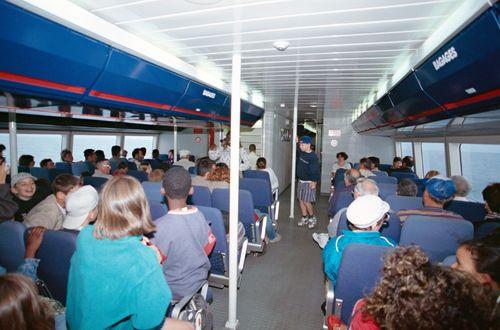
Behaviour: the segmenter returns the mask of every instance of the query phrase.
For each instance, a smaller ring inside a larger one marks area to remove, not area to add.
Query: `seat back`
[[[354,243],[346,246],[343,252],[341,263],[339,268],[335,290],[335,314],[340,315],[341,320],[345,323],[349,324],[353,308],[356,302],[371,292],[375,286],[380,277],[383,264],[383,258],[385,254],[393,250],[395,248]],[[339,298],[341,301],[341,310],[336,310],[340,307]]]
[[[349,205],[353,200],[353,193],[350,191],[342,191],[337,193],[338,195],[336,199],[335,210],[335,214],[341,209],[349,206]]]
[[[192,166],[188,168],[188,172],[191,174],[192,174],[196,175],[197,173],[197,168],[194,166]]]
[[[19,165],[18,168],[18,173],[30,173],[30,168],[28,167]]]
[[[72,174],[72,164],[65,162],[56,162],[55,164],[55,168],[58,169],[63,170],[65,174],[66,173]]]
[[[38,277],[44,281],[54,298],[65,305],[66,301],[67,285],[71,258],[76,248],[76,241],[78,232],[61,230],[57,231],[47,230],[44,234],[42,243],[35,256],[40,260],[38,271]]]
[[[422,207],[423,206],[421,197],[400,196],[398,195],[390,195],[385,198],[385,200],[390,206],[392,211],[396,213],[401,210],[406,209],[418,209]]]
[[[499,228],[500,228],[500,222],[494,222],[484,221],[484,223],[478,225],[480,226],[476,229],[474,236],[475,239],[481,239]]]
[[[228,247],[225,228],[224,223],[222,216],[221,211],[215,208],[202,206],[197,205],[196,207],[202,212],[205,218],[210,225],[212,233],[217,238],[216,243],[212,252],[209,257],[211,264],[211,273],[219,274],[220,275],[224,275],[225,273],[224,256],[229,256],[228,251]]]
[[[6,268],[8,272],[14,272],[23,263],[25,252],[24,234],[26,227],[22,223],[11,220],[0,223],[0,266]]]
[[[136,163],[132,161],[127,161],[128,170],[138,171],[136,170],[138,170],[137,167]]]
[[[272,192],[270,182],[264,179],[258,178],[241,178],[239,184],[241,190],[245,190],[249,191],[252,195],[254,207],[259,209],[263,208],[267,209],[272,205],[273,201]],[[269,210],[262,210],[260,210],[269,214]]]
[[[148,202],[152,219],[155,220],[163,216],[168,212],[168,208],[166,204],[156,200],[149,200]]]
[[[380,164],[379,166],[379,170],[382,171],[388,172],[386,171],[391,168],[392,165],[390,164]]]
[[[79,177],[82,173],[86,172],[90,173],[90,169],[87,163],[85,162],[74,162],[76,163],[72,163],[71,167],[72,171],[72,174]]]
[[[336,170],[335,174],[334,185],[337,189],[343,187],[345,187],[345,185],[344,181],[346,169],[342,168],[340,168]]]
[[[153,182],[145,181],[141,183],[141,184],[145,192],[148,201],[155,201],[160,202],[160,203],[164,201],[164,197],[161,193],[162,183],[160,182]]]
[[[386,223],[383,225],[380,231],[382,236],[388,237],[397,243],[400,239],[401,229],[400,220],[398,216],[394,213],[390,213],[389,216],[390,216]],[[342,230],[349,230],[348,224],[348,220],[345,212],[341,215],[337,229],[337,235],[340,235]]]
[[[379,196],[383,199],[385,200],[388,196],[397,194],[397,184],[383,183],[378,183],[377,185],[379,189]]]
[[[38,179],[44,179],[48,181],[49,182],[51,182],[51,179],[49,174],[49,170],[45,168],[35,167],[31,168],[30,169],[30,174],[37,178]]]
[[[254,223],[254,210],[252,194],[248,191],[244,190],[239,190],[239,201],[238,220],[244,225],[247,237],[249,241],[253,242],[253,236],[252,234],[253,230],[252,226]],[[216,208],[223,212],[229,212],[229,189],[214,189],[212,192],[212,207]]]
[[[413,245],[411,244],[419,245],[427,254],[432,261],[441,261],[448,256],[454,254],[461,242],[472,239],[474,231],[472,223],[466,220],[452,219],[442,217],[422,216],[412,215],[407,218],[402,228],[400,240],[399,244],[403,246]]]
[[[397,178],[386,175],[375,175],[377,176],[372,176],[368,178],[373,180],[378,184],[393,184],[393,185],[398,183]],[[386,173],[384,172],[373,172],[376,173]]]
[[[191,200],[193,204],[198,206],[212,207],[212,199],[210,191],[208,187],[200,186],[193,186],[194,192],[192,196],[191,195]]]
[[[247,171],[243,171],[243,177],[246,178],[262,179],[269,183],[270,185],[270,176],[268,172],[263,170],[245,170]]]
[[[51,182],[58,176],[62,174],[72,174],[72,171],[68,172],[62,169],[54,168],[48,170],[49,176],[49,178]]]
[[[399,182],[404,179],[418,179],[417,175],[415,173],[411,172],[393,172],[392,171],[391,176],[397,178],[398,182]]]
[[[375,174],[375,176],[380,176],[387,177],[388,175],[388,173],[379,169],[379,171],[372,171],[373,174]]]
[[[460,215],[466,220],[473,222],[478,222],[483,221],[487,213],[485,208],[485,204],[481,203],[464,201],[459,201],[453,200],[445,205],[444,209],[451,211]]]
[[[128,170],[126,174],[135,178],[140,182],[148,181],[148,176],[146,172],[134,170]]]
[[[108,179],[101,177],[100,177],[87,176],[83,178],[83,184],[86,185],[90,185],[96,189],[97,190],[99,190],[108,180]]]

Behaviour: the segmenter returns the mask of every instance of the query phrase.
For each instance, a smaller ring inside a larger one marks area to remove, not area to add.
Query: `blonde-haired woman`
[[[172,296],[164,277],[159,262],[160,254],[158,250],[150,247],[143,235],[153,232],[155,227],[152,221],[147,200],[141,184],[134,178],[127,176],[121,176],[109,180],[101,189],[101,199],[98,206],[98,218],[94,225],[86,226],[78,236],[76,250],[72,258],[69,277],[66,315],[69,327],[73,329],[95,329],[112,328],[129,329],[136,328],[143,329],[156,327],[162,324]]]

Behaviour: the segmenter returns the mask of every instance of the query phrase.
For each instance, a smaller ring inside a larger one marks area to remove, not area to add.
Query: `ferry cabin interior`
[[[498,181],[498,161],[500,157],[500,20],[500,4],[491,0],[368,0],[346,1],[250,0],[244,1],[216,0],[137,1],[127,0],[60,0],[54,1],[0,0],[0,142],[8,148],[3,154],[15,174],[19,155],[32,154],[37,162],[46,157],[58,162],[61,149],[71,149],[76,161],[83,160],[84,148],[103,149],[108,158],[113,144],[129,151],[145,145],[150,159],[152,149],[160,149],[160,154],[186,149],[198,158],[207,155],[210,144],[219,144],[229,130],[232,141],[246,148],[252,143],[278,176],[281,207],[278,222],[284,241],[268,247],[263,257],[248,258],[238,292],[236,272],[229,274],[229,289],[214,290],[215,328],[270,329],[319,329],[324,322],[319,306],[324,299],[320,252],[309,237],[312,232],[295,227],[300,212],[295,205],[295,138],[309,134],[321,163],[321,181],[318,194],[317,214],[321,231],[328,223],[327,208],[331,185],[331,168],[338,152],[345,151],[353,165],[363,157],[378,156],[383,164],[391,164],[394,156],[414,156],[416,173],[420,179],[430,170],[437,170],[444,176],[463,175],[472,183],[471,199],[482,203],[481,190],[489,183]],[[237,261],[235,252],[228,262],[234,270]],[[231,180],[231,191],[238,191],[238,180]],[[230,214],[231,225],[236,224],[238,213]],[[231,205],[235,205],[238,193],[231,193]],[[231,229],[230,249],[234,244],[235,232]],[[238,178],[239,172],[233,169],[231,178]]]

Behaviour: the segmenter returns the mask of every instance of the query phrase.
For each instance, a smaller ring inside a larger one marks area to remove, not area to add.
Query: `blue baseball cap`
[[[439,176],[435,176],[428,180],[425,184],[425,188],[428,192],[430,196],[436,199],[441,201],[449,199],[455,195],[456,189],[452,180],[451,179]]]
[[[300,139],[300,143],[305,144],[311,144],[312,142],[312,140],[310,136],[302,136]]]

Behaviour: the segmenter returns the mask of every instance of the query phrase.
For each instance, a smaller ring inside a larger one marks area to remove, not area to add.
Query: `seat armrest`
[[[334,313],[334,306],[335,294],[333,284],[328,278],[325,283],[326,303],[325,309],[326,311],[326,316],[331,315]]]
[[[183,309],[184,309],[194,296],[195,294],[200,293],[204,298],[206,301],[209,286],[208,281],[204,280],[200,285],[198,289],[193,293],[189,295],[185,296],[178,302],[174,304],[172,312],[172,318],[179,319],[179,317]]]
[[[248,245],[248,239],[245,238],[245,239],[242,245],[241,251],[240,258],[238,266],[238,273],[241,273],[243,270],[245,262]]]
[[[266,233],[266,228],[268,216],[266,215],[265,215],[262,220],[261,223],[261,229],[260,238],[260,242],[264,241]]]

